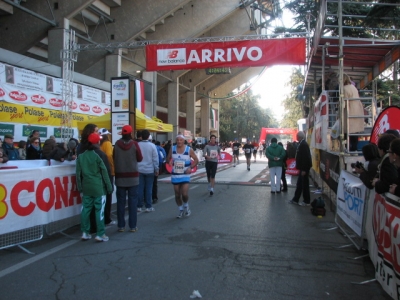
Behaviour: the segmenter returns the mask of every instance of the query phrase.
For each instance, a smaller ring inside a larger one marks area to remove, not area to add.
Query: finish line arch
[[[268,134],[281,135],[279,134],[291,135],[292,137],[292,141],[294,141],[297,139],[296,136],[298,131],[297,129],[287,128],[266,128],[262,127],[261,130],[259,141],[261,142],[265,142]]]

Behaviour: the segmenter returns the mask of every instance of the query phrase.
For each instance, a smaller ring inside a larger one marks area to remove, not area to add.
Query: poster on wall
[[[129,77],[120,77],[118,78],[112,78],[111,81],[111,111],[114,112],[129,112],[130,87],[130,81]]]

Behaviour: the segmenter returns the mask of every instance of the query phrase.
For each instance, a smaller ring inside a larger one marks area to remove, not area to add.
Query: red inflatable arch
[[[297,129],[285,128],[262,128],[261,131],[259,141],[260,143],[267,141],[267,139],[266,139],[268,134],[272,134],[277,135],[281,134],[292,135],[292,141],[296,141],[296,136],[298,131]]]

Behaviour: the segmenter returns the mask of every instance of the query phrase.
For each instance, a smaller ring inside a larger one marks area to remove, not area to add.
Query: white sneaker
[[[100,237],[101,236],[96,236],[95,239],[97,242],[107,242],[109,239],[109,237],[104,234]]]
[[[154,207],[149,207],[151,208],[146,208],[145,212],[154,212],[155,211]]]
[[[186,208],[185,214],[184,212],[185,217],[189,217],[191,214],[191,210],[188,208]]]
[[[142,212],[142,208],[137,208],[137,212]]]
[[[87,233],[83,232],[81,239],[82,241],[86,241],[90,239],[91,239],[91,235]]]

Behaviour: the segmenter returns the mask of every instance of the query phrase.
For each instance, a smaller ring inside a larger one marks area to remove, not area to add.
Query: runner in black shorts
[[[248,138],[247,143],[247,144],[243,146],[243,150],[246,158],[247,164],[247,170],[250,171],[251,158],[254,146],[251,144],[251,142]]]
[[[204,156],[206,160],[205,166],[206,170],[208,183],[209,183],[208,188],[211,197],[214,193],[215,179],[216,171],[217,173],[218,160],[220,153],[220,148],[216,142],[216,138],[215,134],[210,136],[210,141],[205,147],[203,151],[204,151]]]
[[[241,148],[241,145],[237,140],[236,138],[235,141],[232,145],[233,155],[234,161],[234,165],[232,166],[236,167],[236,160],[238,165],[239,163],[239,148]]]

